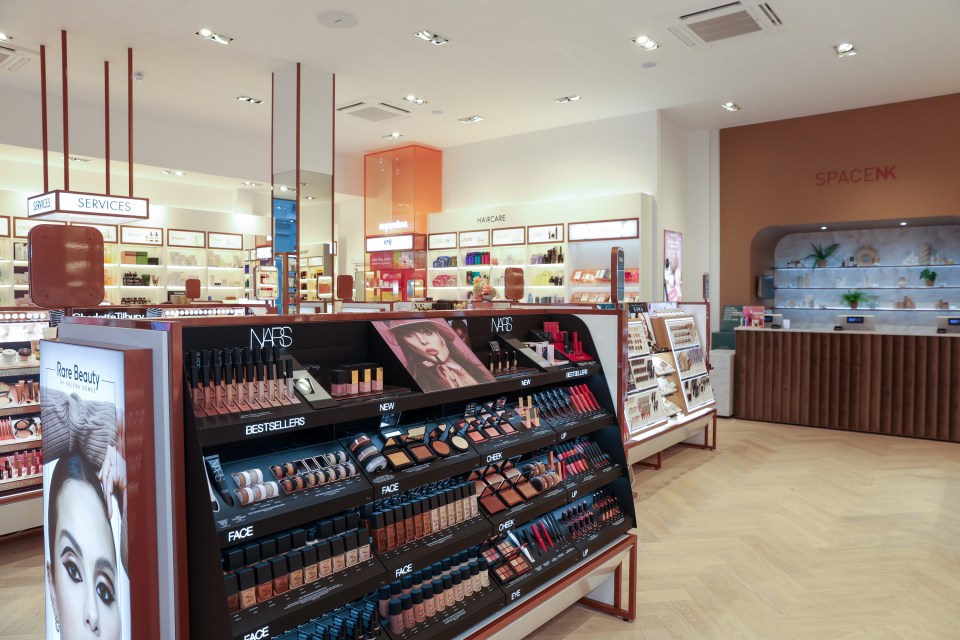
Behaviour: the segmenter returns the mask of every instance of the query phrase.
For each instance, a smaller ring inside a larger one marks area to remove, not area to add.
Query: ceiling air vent
[[[0,71],[6,71],[15,72],[20,70],[32,60],[36,58],[39,54],[32,51],[11,45],[0,45]]]
[[[773,34],[783,30],[785,26],[777,12],[770,3],[746,3],[737,1],[722,4],[663,18],[659,21],[672,35],[689,47],[695,47],[762,34]]]
[[[352,116],[374,123],[380,123],[404,117],[411,113],[407,110],[390,104],[382,100],[375,98],[370,98],[351,102],[337,108],[337,113]]]

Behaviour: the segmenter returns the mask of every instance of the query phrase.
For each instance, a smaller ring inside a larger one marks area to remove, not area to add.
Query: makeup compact
[[[399,448],[384,455],[391,468],[398,471],[413,465],[414,462],[405,450]]]
[[[408,448],[408,453],[415,459],[418,464],[426,463],[432,460],[436,457],[431,448],[424,444],[418,444]]]
[[[435,454],[440,457],[445,457],[449,456],[453,452],[451,445],[443,441],[439,440],[433,440],[429,445],[433,452]]]

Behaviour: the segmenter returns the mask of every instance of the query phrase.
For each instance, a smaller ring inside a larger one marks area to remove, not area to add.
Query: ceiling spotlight
[[[400,132],[392,132],[392,133],[384,135],[383,138],[390,139],[396,139],[403,136]]]
[[[632,42],[642,49],[646,51],[651,51],[656,49],[660,46],[657,42],[645,35],[642,35],[632,39]]]
[[[74,156],[70,156],[69,160],[70,162],[81,163],[87,163],[91,160],[88,159]],[[65,158],[61,154],[60,159],[62,160]]]
[[[186,175],[185,171],[179,170],[162,170],[162,173],[166,175],[171,175],[181,177]]]
[[[214,32],[207,28],[202,28],[195,33],[201,38],[209,40],[225,45],[232,43],[233,38]]]
[[[825,225],[821,225],[820,228],[820,230],[826,230],[829,228]]]
[[[304,197],[308,200],[314,200],[317,199],[313,196],[306,196]]]
[[[485,119],[479,115],[473,115],[468,117],[458,119],[459,122],[467,124],[475,123],[483,121]]]
[[[556,103],[565,103],[582,100],[580,95],[572,95],[570,96],[566,96],[554,99]]]
[[[902,221],[898,224],[901,226],[907,226],[908,223],[906,221]]]
[[[280,191],[285,192],[292,191],[294,190],[285,185],[282,185],[278,187]]]
[[[237,99],[238,101],[245,102],[251,104],[261,104],[265,101],[247,96],[238,96]]]
[[[260,183],[259,183],[251,181],[243,181],[242,184],[246,186],[255,187],[257,187],[264,186]]]
[[[132,74],[133,79],[136,81],[140,82],[144,80],[145,76],[145,74],[141,71],[137,71]]]
[[[10,41],[14,38],[8,34],[1,32],[0,33],[0,42],[8,42]]]
[[[740,107],[736,103],[727,101],[729,102],[722,103],[721,107],[726,110],[732,112],[739,111]]]
[[[419,38],[435,45],[442,45],[450,41],[446,38],[428,30],[422,30],[415,33],[414,35]]]
[[[405,101],[419,105],[426,104],[427,102],[426,100],[417,97],[412,94],[410,94],[404,97]]]
[[[848,42],[844,42],[834,46],[835,51],[838,57],[847,57],[857,55],[857,52],[853,43]]]

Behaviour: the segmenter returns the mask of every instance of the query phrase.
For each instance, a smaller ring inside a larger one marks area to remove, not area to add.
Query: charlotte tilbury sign
[[[28,198],[28,217],[60,221],[92,222],[101,221],[107,218],[120,223],[149,219],[149,201],[144,198],[124,197],[55,190]]]

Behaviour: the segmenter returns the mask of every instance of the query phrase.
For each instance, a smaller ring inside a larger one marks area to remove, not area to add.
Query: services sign
[[[54,190],[28,199],[28,217],[52,220],[94,221],[101,220],[105,217],[119,219],[124,222],[149,219],[149,200],[144,198],[126,197]]]

